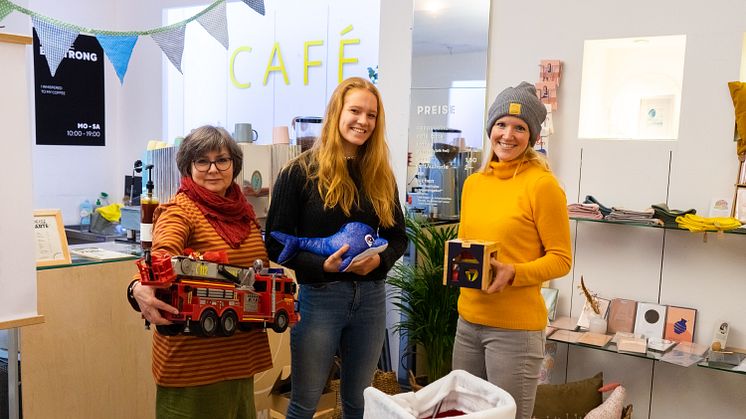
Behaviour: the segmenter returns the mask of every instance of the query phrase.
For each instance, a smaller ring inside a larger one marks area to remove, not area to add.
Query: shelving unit
[[[729,230],[715,230],[704,232],[692,232],[686,229],[676,227],[655,225],[640,223],[623,221],[599,219],[593,219],[578,217],[570,217],[571,220],[581,222],[586,222],[606,224],[624,225],[628,226],[649,228],[676,231],[680,231],[698,235],[711,234],[718,234],[722,233],[729,234],[735,234],[746,235],[746,228],[740,228]],[[745,183],[744,187],[746,187]]]
[[[598,350],[606,352],[615,353],[624,356],[628,356],[645,359],[652,361],[661,361],[661,357],[666,353],[662,352],[652,351],[648,350],[645,354],[639,353],[639,354],[627,352],[618,352],[617,349],[616,344],[610,342],[606,345],[602,347],[575,342],[569,342],[562,340],[553,339],[551,335],[546,339],[549,341],[586,348]],[[746,371],[736,370],[736,366],[729,366],[722,364],[709,363],[705,360],[695,364],[699,367],[742,375],[746,375]]]
[[[618,297],[640,301],[694,308],[698,310],[694,341],[709,345],[715,325],[723,321],[730,321],[738,332],[730,334],[729,344],[743,347],[743,307],[741,297],[746,291],[741,261],[746,247],[744,228],[720,232],[693,232],[677,227],[571,217],[571,230],[573,242],[573,268],[567,276],[553,281],[550,286],[560,289],[557,314],[577,318],[585,301],[576,288],[582,275],[591,290],[606,298]],[[554,340],[550,335],[547,341],[558,345],[552,383],[577,381],[603,371],[605,380],[620,382],[627,388],[627,401],[635,406],[635,417],[645,418],[706,417],[705,408],[693,402],[680,400],[681,391],[697,393],[697,400],[717,399],[723,392],[743,385],[745,373],[726,365],[713,365],[703,362],[688,368],[666,362],[658,362],[661,354],[638,355],[618,352],[613,344],[603,347]],[[637,188],[643,196],[625,194],[621,186],[604,189],[604,196],[620,196],[615,201],[634,207],[640,207],[643,202],[668,202],[668,197],[658,198],[651,192]],[[591,186],[580,186],[576,199],[598,190],[601,180],[596,176],[583,177]],[[743,403],[737,402],[720,409],[728,414],[742,411]],[[669,188],[667,178],[657,189]],[[620,172],[619,168],[610,167],[608,172]],[[662,176],[648,176],[657,180]],[[593,173],[600,173],[598,167]]]

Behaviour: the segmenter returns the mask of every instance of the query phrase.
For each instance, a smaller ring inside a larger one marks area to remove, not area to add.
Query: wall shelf
[[[570,217],[571,220],[581,222],[587,222],[604,224],[627,225],[625,226],[641,227],[657,229],[679,231],[695,234],[717,233],[734,234],[746,235],[746,228],[740,228],[729,230],[714,230],[703,232],[690,232],[689,230],[677,227],[655,225],[643,223],[600,219],[593,219],[578,217]]]
[[[553,339],[551,335],[547,337],[547,341],[562,343],[569,345],[614,353],[621,355],[647,359],[653,361],[661,361],[661,357],[666,353],[648,350],[645,354],[640,353],[622,352],[618,352],[617,349],[616,344],[611,342],[602,347],[575,342],[571,342]],[[746,371],[734,369],[738,366],[715,363],[709,363],[706,359],[696,364],[697,366],[710,369],[738,374],[746,376]],[[742,360],[746,355],[746,354],[741,354]],[[673,366],[677,364],[669,364]]]

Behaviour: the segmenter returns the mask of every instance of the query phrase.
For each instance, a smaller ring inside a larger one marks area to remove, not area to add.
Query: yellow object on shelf
[[[677,217],[676,220],[679,226],[693,232],[718,231],[732,230],[741,226],[741,222],[737,219],[732,217],[704,217],[694,214],[685,214],[687,215]]]
[[[120,203],[114,203],[109,205],[97,208],[95,211],[99,213],[105,219],[110,222],[115,223],[119,222],[121,215],[121,209],[124,205]]]

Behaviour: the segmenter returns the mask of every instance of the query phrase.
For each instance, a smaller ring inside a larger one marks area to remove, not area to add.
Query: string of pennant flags
[[[196,21],[227,50],[229,45],[227,25],[226,0],[215,1],[193,16],[174,24],[143,31],[116,31],[88,28],[61,21],[35,12],[20,6],[8,0],[0,0],[0,22],[13,11],[30,16],[46,58],[50,72],[53,78],[58,67],[79,34],[89,34],[95,36],[115,70],[122,85],[126,73],[131,55],[140,36],[148,36],[153,39],[176,69],[182,74],[181,64],[184,48],[186,24]],[[265,15],[264,0],[240,0],[261,15]]]

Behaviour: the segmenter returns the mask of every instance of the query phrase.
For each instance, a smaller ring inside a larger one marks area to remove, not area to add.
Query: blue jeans
[[[301,319],[291,330],[291,371],[292,392],[287,414],[287,419],[310,419],[316,410],[317,404],[327,381],[335,352],[339,349],[341,359],[340,382],[340,394],[344,419],[362,418],[364,409],[363,390],[370,385],[381,353],[385,331],[385,290],[383,281],[363,282],[339,281],[312,285],[301,285],[299,297]]]
[[[506,391],[514,398],[517,408],[516,419],[528,419],[532,417],[541,364],[543,360],[545,339],[543,331],[535,331],[503,329],[471,323],[459,317],[453,351],[452,368],[464,370],[478,377],[485,379]]]

